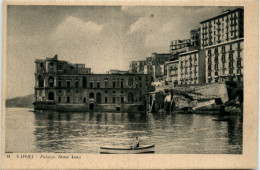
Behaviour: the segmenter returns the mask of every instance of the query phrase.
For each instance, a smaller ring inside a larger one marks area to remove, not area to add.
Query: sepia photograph
[[[62,154],[93,154],[97,155],[110,154],[144,154],[149,155],[174,154],[226,155],[241,156],[245,153],[244,122],[245,114],[244,95],[244,80],[248,78],[243,69],[251,68],[244,63],[248,56],[244,52],[245,19],[244,6],[227,6],[223,5],[169,6],[155,5],[151,6],[115,5],[19,5],[12,4],[6,6],[6,32],[5,87],[2,92],[4,105],[4,150],[4,154],[41,154],[37,158],[47,159],[49,154],[58,154],[55,158],[63,158]],[[74,157],[70,155],[68,159]]]

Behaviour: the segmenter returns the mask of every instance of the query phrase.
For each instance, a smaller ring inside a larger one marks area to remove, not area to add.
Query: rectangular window
[[[124,88],[124,83],[125,82],[121,81],[121,88]]]
[[[124,97],[121,97],[121,103],[124,103]]]
[[[67,103],[70,103],[70,97],[67,97]]]
[[[105,81],[105,88],[108,88],[108,81]]]
[[[75,83],[75,87],[78,88],[79,84],[79,82],[77,80]]]
[[[60,104],[61,100],[61,97],[58,97],[58,101]]]
[[[40,63],[40,67],[43,67],[43,63]]]
[[[70,81],[67,81],[67,87],[70,88]]]
[[[105,97],[105,103],[107,103],[107,97]]]
[[[61,80],[58,80],[58,87],[61,87]]]
[[[113,103],[117,102],[116,101],[115,97],[113,97]]]
[[[114,80],[113,82],[113,88],[117,87],[116,86],[116,82]]]
[[[97,88],[100,88],[100,82],[97,82]]]
[[[90,82],[90,88],[94,88],[94,83],[92,82]]]
[[[87,88],[87,78],[84,76],[82,80],[82,82],[83,88]]]

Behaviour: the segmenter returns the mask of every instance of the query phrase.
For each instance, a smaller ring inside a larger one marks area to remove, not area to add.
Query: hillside
[[[6,107],[33,107],[34,98],[34,94],[30,94],[30,95],[20,97],[16,97],[11,99],[7,99],[6,102]]]

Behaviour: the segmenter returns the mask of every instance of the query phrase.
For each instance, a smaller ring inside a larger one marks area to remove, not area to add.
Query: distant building
[[[152,77],[153,82],[156,79],[164,77],[166,75],[166,71],[165,62],[169,61],[172,57],[171,54],[167,53],[157,54],[159,53],[152,53],[151,57],[147,57],[146,60],[146,65],[144,67],[144,74],[150,74]]]
[[[138,73],[143,74],[144,72],[144,67],[146,63],[146,61],[144,60],[140,60],[142,61],[131,61],[129,67],[129,71],[132,73]]]
[[[174,85],[174,86],[178,85],[178,81],[179,79],[178,74],[179,74],[178,72],[179,68],[178,70],[179,64],[179,60],[176,60],[172,61],[166,62],[166,64],[165,64],[167,68],[167,76],[166,80],[170,85]]]
[[[114,69],[109,69],[111,70],[107,71],[107,74],[128,74],[131,72],[127,71],[120,70]]]
[[[200,27],[199,29],[195,29],[190,31],[190,45],[193,46],[200,46]]]
[[[150,90],[151,80],[151,76],[143,74],[130,74],[118,72],[109,74],[91,74],[91,68],[84,68],[84,64],[71,64],[65,61],[59,61],[56,55],[54,58],[48,58],[44,60],[36,60],[35,63],[36,68],[35,75],[35,109],[44,110],[81,111],[143,111],[145,94]]]
[[[190,48],[191,43],[190,39],[185,39],[187,40],[175,40],[170,42],[170,52],[172,55],[178,53],[186,52],[189,51],[189,46]]]

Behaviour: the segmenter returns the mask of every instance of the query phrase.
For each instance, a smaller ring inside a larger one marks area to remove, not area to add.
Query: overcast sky
[[[142,60],[149,56],[154,52],[161,53],[168,53],[171,39],[172,40],[189,38],[189,30],[199,28],[199,22],[219,14],[224,10],[231,9],[235,7],[131,7],[125,7],[117,6],[116,7],[90,6],[8,6],[7,19],[7,98],[26,95],[34,93],[34,75],[35,69],[34,60],[49,57],[53,57],[56,53],[60,59],[69,61],[73,63],[82,63],[91,68],[94,73],[103,73],[110,69],[116,69],[127,70],[131,60]]]

